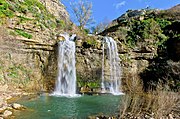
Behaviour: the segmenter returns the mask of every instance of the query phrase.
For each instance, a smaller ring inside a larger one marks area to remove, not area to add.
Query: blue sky
[[[93,18],[94,18],[96,22],[95,24],[97,24],[104,21],[111,21],[117,18],[124,13],[129,9],[139,9],[146,8],[148,5],[151,8],[163,9],[167,9],[172,7],[178,4],[180,4],[180,0],[88,0],[86,1],[92,2],[93,6],[92,10],[93,12]],[[69,6],[70,1],[71,2],[77,1],[79,0],[61,0],[65,5],[66,6],[68,11],[70,14],[71,16],[71,10]]]

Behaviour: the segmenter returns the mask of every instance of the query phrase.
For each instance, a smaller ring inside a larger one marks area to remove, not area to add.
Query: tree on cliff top
[[[85,0],[79,0],[79,1],[71,3],[72,10],[76,20],[78,22],[81,29],[84,29],[85,27],[86,26],[93,23],[94,21],[92,17],[92,3]]]

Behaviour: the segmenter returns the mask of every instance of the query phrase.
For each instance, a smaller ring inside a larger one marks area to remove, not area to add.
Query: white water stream
[[[76,80],[75,53],[75,42],[73,41],[75,36],[73,34],[70,38],[68,34],[62,34],[60,35],[66,39],[64,40],[59,42],[58,45],[58,75],[57,77],[55,89],[52,95],[61,96],[68,96],[72,97],[73,96],[77,96],[76,91]],[[121,80],[121,74],[120,59],[118,54],[117,45],[116,41],[110,37],[106,37],[104,38],[103,49],[102,68],[102,80],[101,84],[102,92],[108,92],[113,94],[116,95],[122,94],[121,90],[120,92]],[[107,70],[108,68],[108,76],[106,76],[105,72],[105,68]],[[106,49],[106,54],[105,52]]]
[[[103,50],[102,67],[102,81],[101,86],[103,94],[104,92],[108,92],[113,94],[115,95],[119,95],[123,93],[120,91],[121,81],[121,74],[120,59],[118,53],[117,44],[115,40],[113,38],[109,37],[104,37],[103,49],[101,50]],[[109,76],[105,76],[105,72],[109,72],[108,75]],[[107,50],[106,55],[108,56],[105,56],[105,46],[106,48],[106,52]],[[107,65],[105,65],[106,63],[107,60]],[[106,70],[108,69],[108,71],[104,71]]]
[[[73,41],[74,39],[74,35],[71,37],[70,38],[68,34],[61,34],[61,36],[65,38],[65,40],[58,43],[58,75],[57,77],[55,90],[52,95],[67,96],[75,96],[76,94],[76,77],[75,56],[75,42]]]

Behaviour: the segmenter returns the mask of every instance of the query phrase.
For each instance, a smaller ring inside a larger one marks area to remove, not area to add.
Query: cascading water
[[[68,96],[74,96],[76,93],[76,77],[75,56],[75,42],[71,40],[74,40],[74,34],[70,39],[68,34],[61,34],[61,36],[65,38],[65,40],[58,43],[58,75],[57,77],[55,91],[54,90],[53,95]]]
[[[117,44],[115,40],[114,42],[114,39],[110,37],[104,37],[103,50],[102,67],[102,81],[101,85],[102,89],[102,92],[109,92],[115,95],[123,94],[120,90],[121,83],[120,78],[121,80],[121,70],[120,63],[119,65],[120,59],[118,53]],[[108,77],[105,78],[105,70],[108,69],[107,73],[108,72],[109,72]],[[105,56],[105,47],[106,45],[107,55],[108,56]],[[107,64],[108,66],[105,65],[106,63],[105,61],[107,61]]]
[[[102,48],[103,52],[102,50],[103,54],[102,63],[102,80],[101,84],[102,92],[105,92],[104,77],[104,42]]]

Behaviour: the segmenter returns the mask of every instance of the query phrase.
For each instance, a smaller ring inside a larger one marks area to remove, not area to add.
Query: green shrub
[[[158,34],[158,36],[157,36],[159,40],[156,42],[156,46],[158,46],[160,50],[161,49],[167,48],[166,47],[166,42],[168,39],[169,38],[165,35],[161,33],[162,34]]]
[[[132,20],[129,25],[130,29],[127,33],[127,45],[131,47],[134,47],[138,41],[144,41],[144,39],[152,39],[156,40],[158,38],[157,36],[162,33],[162,31],[160,25],[152,18],[148,18],[150,19],[140,20],[142,21],[136,20]]]
[[[12,11],[8,10],[4,12],[5,15],[10,18],[14,17],[14,13]]]
[[[158,23],[161,28],[165,28],[167,26],[171,24],[171,22],[165,19],[159,18],[157,18],[155,19],[157,23]]]
[[[9,17],[10,18],[14,17],[14,13],[9,9],[9,5],[10,6],[7,1],[3,0],[1,0],[0,3],[0,18],[5,17]]]
[[[93,39],[87,39],[86,42],[88,45],[95,46],[97,45],[97,41],[96,40],[92,38]]]
[[[62,20],[58,20],[56,19],[57,26],[62,27],[60,28],[65,28],[65,22]]]
[[[18,69],[15,67],[10,67],[8,70],[9,73],[8,74],[9,77],[14,78],[18,78]]]
[[[78,87],[82,87],[87,86],[91,88],[96,88],[100,87],[100,83],[98,82],[90,82],[80,81],[79,79],[78,83]]]
[[[18,22],[23,23],[24,22],[34,20],[29,18],[28,18],[24,16],[19,16],[17,17],[21,20]]]
[[[136,36],[137,37],[135,33],[135,32],[132,31],[128,31],[127,34],[128,34],[127,37],[127,45],[132,48],[136,45],[137,40]]]
[[[36,6],[41,10],[45,10],[45,9],[44,5],[37,0],[24,0],[24,5],[29,6],[27,7],[32,6]]]
[[[42,24],[47,28],[57,28],[57,23],[54,15],[50,14],[47,10],[45,6],[38,0],[22,0],[24,1],[14,0],[8,1],[4,0],[0,0],[0,18],[4,18],[8,17],[10,18],[14,17],[14,16],[19,18],[19,19],[18,23],[20,24],[25,22],[29,20],[33,20],[38,22]],[[31,36],[25,33],[25,34],[20,31],[15,31],[19,34],[20,34],[25,37],[30,38]],[[30,19],[25,17],[23,17],[27,15],[27,13],[32,13],[34,19]],[[63,29],[65,27],[65,23],[62,21],[60,21],[60,25]],[[15,12],[19,12],[21,15],[22,16],[17,16],[13,13]],[[5,22],[1,20],[0,23],[0,25],[5,23]],[[21,14],[23,13],[24,15]]]
[[[91,88],[96,88],[100,87],[100,83],[98,82],[87,82],[89,83],[85,84]]]
[[[33,38],[32,37],[32,35],[20,29],[15,29],[15,31],[17,34],[29,39]]]

